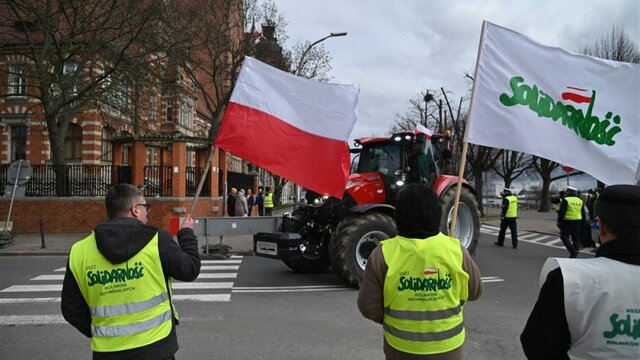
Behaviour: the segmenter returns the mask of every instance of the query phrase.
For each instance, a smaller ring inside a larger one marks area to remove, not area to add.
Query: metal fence
[[[80,164],[64,165],[41,164],[31,166],[33,174],[27,184],[25,195],[29,197],[41,197],[104,196],[110,187],[119,183],[127,183],[132,184],[132,168],[127,165],[84,165]],[[172,196],[172,166],[146,166],[144,170],[145,196]],[[199,167],[186,167],[186,196],[194,196],[204,169]],[[0,164],[0,198],[8,181],[7,175],[10,164]],[[200,196],[210,196],[210,172],[206,177]]]
[[[197,188],[204,171],[204,169],[199,167],[186,167],[186,197],[194,197],[196,194]],[[200,196],[205,197],[210,196],[210,172],[208,172],[205,181],[201,190]]]
[[[144,192],[145,196],[155,196],[157,197],[172,196],[172,166],[145,166],[144,171]]]
[[[129,166],[103,165],[84,165],[80,164],[66,165],[39,164],[31,166],[33,173],[27,184],[25,195],[29,197],[45,197],[56,196],[60,197],[79,196],[104,196],[109,188],[114,184],[131,182],[131,172]],[[0,183],[4,187],[7,182],[7,170],[11,164],[2,164],[0,167]]]

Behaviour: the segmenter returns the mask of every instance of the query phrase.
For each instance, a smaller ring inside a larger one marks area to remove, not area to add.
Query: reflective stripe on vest
[[[506,197],[509,203],[505,216],[507,218],[517,218],[517,204],[518,200],[516,196],[512,195]]]
[[[113,264],[102,255],[96,245],[95,235],[93,234],[78,242],[72,247],[69,258],[69,265],[83,296],[89,307],[92,321],[91,328],[92,333],[91,348],[98,352],[109,352],[127,350],[144,346],[166,338],[172,330],[172,305],[170,301],[171,288],[165,282],[158,249],[158,234],[156,233],[146,246],[126,262],[119,264]]]
[[[267,208],[272,208],[274,207],[273,198],[273,193],[270,193],[265,196],[264,197],[264,207]]]
[[[581,199],[573,196],[565,197],[565,199],[567,202],[567,209],[563,220],[582,220],[581,212],[583,203]]]
[[[425,239],[409,239],[399,236],[381,242],[383,255],[388,268],[384,283],[384,307],[383,326],[385,339],[390,346],[403,352],[415,354],[434,354],[447,352],[462,346],[465,336],[462,308],[468,296],[468,282],[469,276],[462,268],[463,257],[459,241],[439,233],[438,235]]]

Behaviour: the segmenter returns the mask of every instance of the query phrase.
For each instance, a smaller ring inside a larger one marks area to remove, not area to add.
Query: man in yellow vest
[[[518,200],[514,194],[514,190],[507,188],[503,188],[501,195],[503,199],[502,203],[501,220],[500,228],[498,236],[498,241],[494,243],[496,246],[503,247],[507,227],[509,228],[511,233],[512,247],[516,250],[518,245],[517,232],[517,222]]]
[[[358,308],[363,316],[384,326],[384,352],[387,359],[464,359],[465,330],[463,316],[463,307],[466,301],[478,299],[482,292],[481,276],[477,266],[465,248],[461,246],[459,240],[442,234],[439,230],[442,210],[436,194],[424,184],[411,184],[399,192],[396,203],[395,218],[399,233],[396,237],[382,241],[369,257],[357,301]]]
[[[639,337],[640,331],[640,185],[613,185],[606,188],[593,205],[599,226],[600,245],[595,254],[595,258],[578,259],[548,258],[540,275],[541,286],[539,296],[520,337],[523,350],[528,359],[598,359],[635,360],[640,359]]]
[[[580,235],[582,220],[585,219],[585,214],[583,202],[577,195],[578,195],[577,189],[569,186],[567,186],[565,193],[566,195],[561,202],[558,217],[557,224],[561,231],[560,237],[564,245],[570,253],[570,258],[577,258],[580,247]]]
[[[273,194],[270,187],[268,185],[266,188],[266,195],[264,196],[264,200],[265,216],[272,216],[273,212],[274,204]]]
[[[97,225],[90,235],[74,244],[70,253],[62,289],[61,308],[64,319],[92,340],[93,359],[172,359],[178,348],[175,326],[179,315],[172,303],[171,280],[193,281],[199,274],[201,264],[197,247],[197,239],[193,232],[194,220],[188,215],[178,233],[178,243],[165,231],[146,224],[150,208],[140,189],[128,184],[118,184],[109,189],[105,198],[108,221]]]

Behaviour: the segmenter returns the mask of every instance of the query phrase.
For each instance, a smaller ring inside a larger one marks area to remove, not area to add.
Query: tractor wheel
[[[293,270],[300,273],[317,273],[321,272],[325,270],[329,267],[329,262],[327,258],[323,257],[319,259],[307,259],[302,257],[292,261],[286,260],[282,260],[284,264]]]
[[[472,193],[467,189],[463,187],[460,194],[456,224],[455,233],[451,236],[460,240],[461,245],[465,247],[471,255],[474,255],[478,241],[480,230],[479,212],[476,200]],[[445,234],[449,234],[450,225],[452,217],[455,197],[455,187],[451,187],[447,192],[443,193],[440,199],[443,209],[441,224],[441,232]]]
[[[348,217],[342,220],[337,226],[332,238],[330,253],[332,267],[338,276],[351,286],[359,287],[362,281],[366,265],[368,258],[380,241],[397,235],[397,229],[394,220],[387,215],[381,213],[373,212]]]

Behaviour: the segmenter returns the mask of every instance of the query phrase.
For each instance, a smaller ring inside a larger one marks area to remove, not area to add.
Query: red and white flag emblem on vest
[[[431,275],[439,273],[437,272],[439,271],[435,268],[425,268],[423,272],[425,276],[426,275]]]
[[[215,145],[237,156],[299,185],[319,193],[342,198],[350,167],[350,157],[347,141],[355,124],[356,116],[355,108],[358,100],[358,89],[353,85],[330,84],[301,78],[277,69],[250,57],[246,56],[216,139]]]

